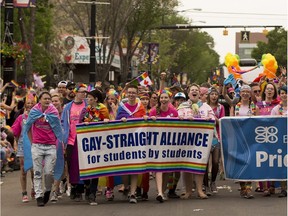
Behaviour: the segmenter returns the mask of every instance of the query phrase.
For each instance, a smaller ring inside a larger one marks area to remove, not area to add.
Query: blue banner
[[[261,180],[287,180],[287,117],[281,117],[259,116],[257,117],[225,117],[220,120],[221,146],[225,175],[227,179],[256,181]]]

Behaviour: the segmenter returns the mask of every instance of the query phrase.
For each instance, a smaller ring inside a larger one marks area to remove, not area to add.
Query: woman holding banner
[[[180,119],[186,119],[193,120],[194,118],[210,120],[214,120],[214,113],[212,109],[207,103],[203,103],[199,98],[200,98],[200,86],[194,83],[190,86],[188,93],[189,100],[188,101],[181,104],[178,108],[178,115]],[[187,199],[191,198],[192,194],[192,184],[193,182],[192,177],[193,173],[184,172],[183,177],[185,185],[185,190],[186,190],[185,194],[180,197],[183,199]],[[207,199],[208,197],[202,190],[202,186],[204,175],[202,174],[194,174],[195,178],[198,195],[201,199]]]
[[[251,99],[251,87],[247,85],[243,85],[240,90],[240,101],[236,104],[235,108],[232,108],[231,113],[232,111],[231,116],[254,116],[259,114],[259,109],[254,103]],[[249,199],[254,198],[253,194],[252,193],[252,182],[245,182],[241,181],[240,184],[241,189],[240,192],[240,196],[244,198]]]
[[[175,107],[171,104],[170,99],[172,95],[171,91],[165,90],[160,90],[159,95],[158,104],[150,110],[150,112],[149,116],[154,120],[158,117],[163,117],[167,118],[174,117],[178,117],[178,113]],[[164,193],[167,187],[169,173],[156,172],[155,174],[156,176],[156,185],[158,192],[156,199],[157,200],[161,203],[164,201]]]
[[[107,107],[102,103],[103,101],[102,94],[103,93],[96,89],[89,92],[87,92],[87,100],[88,106],[83,109],[80,115],[79,121],[88,124],[91,122],[97,122],[101,121],[108,122],[109,120],[109,113]],[[84,183],[86,187],[86,190],[85,195],[88,196],[88,200],[90,205],[97,205],[96,201],[95,203],[97,189],[98,185],[98,178],[93,178],[95,179],[84,180]]]
[[[207,101],[208,105],[212,108],[215,116],[216,130],[214,130],[214,134],[212,144],[211,152],[210,156],[212,160],[211,161],[212,168],[211,173],[211,182],[209,187],[208,180],[208,168],[206,171],[204,178],[204,183],[206,194],[207,196],[211,195],[211,191],[213,193],[217,193],[218,191],[217,190],[216,183],[215,183],[219,168],[220,150],[220,145],[219,138],[220,140],[219,123],[219,119],[225,116],[225,112],[223,104],[222,106],[218,101],[219,97],[219,92],[216,88],[212,87],[213,88],[209,88],[208,93]]]
[[[261,96],[262,100],[261,102],[257,102],[257,106],[259,107],[259,115],[271,115],[271,112],[273,108],[279,104],[279,102],[277,98],[278,96],[277,92],[277,88],[274,83],[273,83],[270,82],[265,85]],[[275,188],[273,184],[270,187],[270,182],[264,181],[266,182],[262,182],[263,188],[264,196],[270,196],[271,194],[275,194]]]
[[[287,86],[282,86],[279,90],[280,99],[280,103],[272,109],[271,114],[271,115],[278,116],[283,116],[287,118]],[[283,197],[287,197],[287,181],[281,181],[281,193],[277,196],[281,198]]]

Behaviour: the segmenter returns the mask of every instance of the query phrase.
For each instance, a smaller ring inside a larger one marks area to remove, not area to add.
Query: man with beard
[[[73,90],[75,89],[75,83],[73,82],[68,82],[66,86],[66,97],[63,98],[63,105],[64,105],[72,101],[73,99],[74,101],[75,95],[75,94]]]

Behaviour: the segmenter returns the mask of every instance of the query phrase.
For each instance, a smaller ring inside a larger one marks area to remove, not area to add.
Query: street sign
[[[248,31],[241,31],[241,41],[244,42],[249,42],[250,32]]]

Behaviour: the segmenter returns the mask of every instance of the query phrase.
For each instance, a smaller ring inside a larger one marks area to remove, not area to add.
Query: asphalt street
[[[15,170],[14,172],[5,174],[5,177],[1,179],[1,216],[14,216],[18,215],[25,216],[77,216],[87,216],[91,215],[102,216],[125,216],[129,215],[138,216],[189,216],[193,215],[198,216],[211,216],[209,215],[220,216],[287,216],[287,198],[278,198],[277,194],[267,197],[263,197],[262,193],[254,193],[255,199],[245,199],[240,197],[238,189],[240,185],[233,181],[223,180],[217,181],[218,193],[210,197],[206,200],[201,200],[194,194],[191,200],[170,199],[160,204],[156,199],[155,180],[150,180],[149,201],[140,201],[136,204],[130,204],[127,198],[115,188],[115,197],[114,201],[106,201],[104,195],[97,196],[98,206],[90,206],[86,201],[76,202],[64,195],[62,199],[55,203],[48,202],[44,207],[37,207],[35,199],[27,203],[22,203],[21,198],[21,193],[19,177],[21,172]],[[180,183],[177,192],[179,195],[181,192],[181,185]]]

